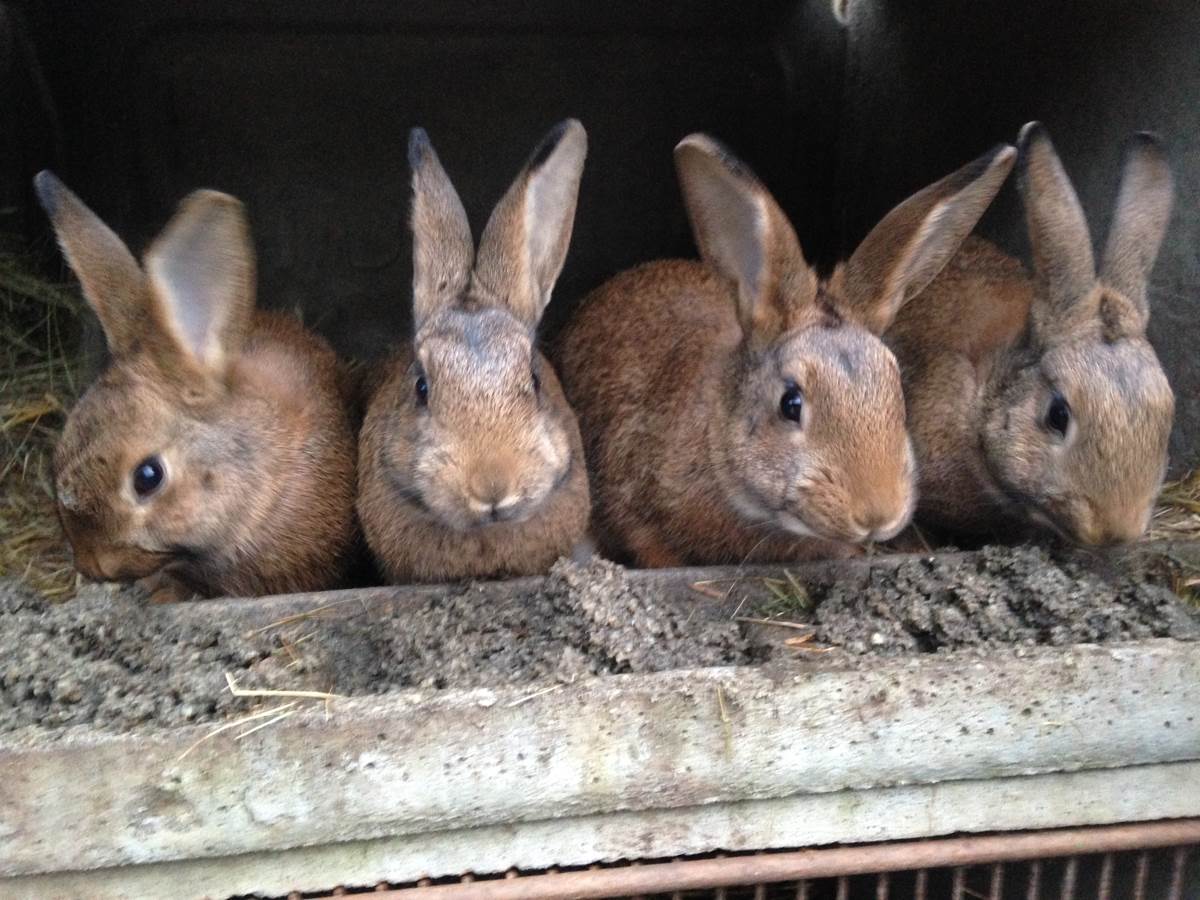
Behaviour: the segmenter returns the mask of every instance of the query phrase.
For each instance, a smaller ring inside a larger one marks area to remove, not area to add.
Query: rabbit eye
[[[790,382],[780,400],[780,412],[783,417],[798,424],[801,422],[803,410],[803,393],[798,385]]]
[[[1052,398],[1045,417],[1045,427],[1049,430],[1056,432],[1065,439],[1071,416],[1069,405],[1064,397],[1056,392]]]
[[[532,385],[535,395],[540,394],[541,388],[541,380],[536,370],[531,372],[532,378]]]
[[[428,384],[424,374],[417,378],[415,385],[415,391],[417,404],[422,407],[426,406],[428,401]]]
[[[155,493],[161,486],[165,479],[165,470],[160,457],[152,456],[141,461],[135,468],[133,472],[133,488],[138,497],[143,499]]]

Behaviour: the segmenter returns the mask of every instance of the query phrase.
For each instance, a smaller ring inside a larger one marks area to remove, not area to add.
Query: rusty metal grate
[[[791,851],[776,851],[600,865],[576,869],[505,873],[488,877],[469,875],[405,885],[380,884],[365,890],[336,889],[332,895],[290,895],[290,899],[368,894],[385,900],[709,900],[1143,900],[1200,900],[1200,818],[1150,823],[965,837]]]

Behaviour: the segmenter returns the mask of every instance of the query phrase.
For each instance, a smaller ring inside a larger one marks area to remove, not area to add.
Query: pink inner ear
[[[193,260],[154,258],[146,261],[150,277],[156,323],[168,340],[172,358],[168,363],[194,366],[204,372],[223,366],[223,355],[209,298],[197,281],[197,271],[204,269]]]
[[[543,300],[542,294],[548,295],[561,269],[572,229],[576,198],[579,182],[578,172],[571,172],[571,160],[559,161],[553,156],[530,180],[525,197],[525,221],[526,245],[530,266],[539,300]]]
[[[207,367],[215,363],[220,350],[211,315],[203,291],[199,290],[194,277],[187,277],[203,267],[190,260],[174,260],[166,262],[164,275],[171,286],[171,290],[160,292],[160,300],[168,311],[168,324],[185,350]]]
[[[737,283],[742,304],[753,304],[760,301],[763,287],[766,245],[770,239],[768,213],[755,187],[727,168],[720,160],[697,148],[688,148],[680,158],[681,179],[699,248],[703,257],[724,275]]]

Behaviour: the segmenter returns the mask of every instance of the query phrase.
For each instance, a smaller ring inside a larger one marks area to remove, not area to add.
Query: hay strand
[[[1165,484],[1159,498],[1159,502],[1146,536],[1150,540],[1200,540],[1200,469],[1196,469],[1177,480]]]
[[[17,242],[0,234],[0,349],[0,531],[6,538],[0,545],[0,577],[19,577],[52,599],[64,599],[74,594],[76,583],[70,556],[58,524],[54,506],[51,464],[52,452],[67,411],[78,394],[85,362],[79,348],[86,306],[72,289],[43,277],[29,252],[11,249]]]
[[[225,677],[230,691],[234,696],[243,697],[285,697],[307,699],[318,699],[322,700],[341,699],[344,695],[318,691],[296,690],[246,689],[239,687],[231,673],[226,672]]]

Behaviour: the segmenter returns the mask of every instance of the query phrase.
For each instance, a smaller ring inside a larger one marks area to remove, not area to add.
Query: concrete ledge
[[[515,866],[526,870],[620,859],[631,853],[647,858],[699,853],[719,848],[731,851],[817,845],[832,842],[892,840],[962,832],[981,832],[1139,821],[1193,815],[1200,807],[1200,762],[1139,767],[854,791],[656,811],[632,812],[528,823],[519,828],[498,826],[333,844],[301,849],[11,878],[2,883],[4,896],[17,900],[70,900],[84,896],[98,900],[139,900],[146,897],[181,896],[180,885],[187,885],[187,896],[222,897],[254,893],[281,896],[291,891],[322,891],[335,885],[368,886],[382,880],[399,883],[468,871],[497,872]]]
[[[551,824],[619,813],[656,817],[675,811],[757,801],[819,802],[819,795],[943,782],[986,781],[1033,774],[1151,766],[1200,759],[1200,645],[1158,640],[1134,644],[977,656],[924,657],[782,674],[752,669],[717,669],[604,678],[533,697],[531,689],[414,692],[337,702],[327,719],[318,707],[236,742],[228,731],[179,756],[210,728],[196,727],[146,737],[85,735],[0,744],[0,875],[13,876],[209,858],[383,839],[417,841],[448,832],[539,822]],[[1038,825],[1115,821],[1128,816],[1131,798],[1096,793],[1104,807],[1080,816],[1078,797],[1062,812],[1048,806]],[[1140,812],[1145,818],[1200,814],[1194,790],[1147,791]],[[654,851],[670,854],[705,848],[681,838],[677,846],[648,823]],[[865,840],[879,836],[868,829],[828,833],[822,840]],[[786,843],[806,843],[813,835],[788,832]],[[712,835],[713,846],[729,846],[732,834]],[[1040,787],[1029,802],[1050,802]]]

